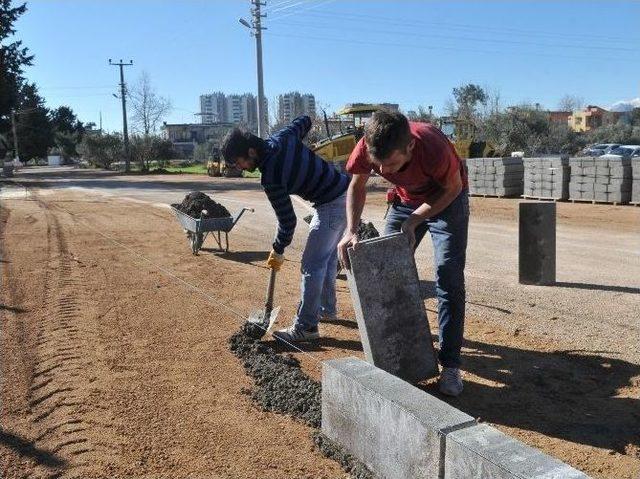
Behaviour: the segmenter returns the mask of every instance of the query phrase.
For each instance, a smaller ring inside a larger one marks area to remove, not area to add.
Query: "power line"
[[[522,52],[499,50],[480,50],[439,45],[429,46],[430,45],[385,42],[375,41],[369,41],[322,36],[322,37],[306,35],[300,35],[276,33],[271,32],[266,35],[270,36],[311,40],[337,42],[343,44],[346,42],[353,44],[357,44],[377,46],[384,46],[430,50],[436,53],[441,50],[456,51],[495,55],[513,54],[522,55]],[[615,62],[626,61],[622,58],[606,57],[597,58],[592,56],[574,56],[536,52],[527,52],[527,55],[548,56],[546,57],[586,60],[617,61]]]
[[[391,25],[424,27],[427,26],[471,30],[475,33],[486,32],[491,32],[506,35],[510,35],[514,33],[521,35],[536,36],[547,36],[563,38],[569,38],[584,41],[584,35],[577,34],[520,29],[509,27],[493,27],[485,25],[479,25],[463,24],[444,22],[431,22],[422,20],[384,17],[374,15],[349,13],[325,11],[326,12],[309,12],[312,16],[343,20],[365,20],[370,23],[375,22]],[[598,39],[606,41],[629,44],[635,40],[633,38],[608,36],[594,34],[594,35],[589,34],[589,40]]]
[[[271,11],[270,13],[275,13],[289,9],[309,2],[308,2],[304,0],[302,1],[298,1],[298,2],[287,5],[280,8],[276,8],[276,9]]]
[[[313,10],[319,8],[320,6],[328,4],[333,2],[337,0],[325,0],[309,6],[305,8],[302,8],[296,11],[287,13],[276,17],[270,20],[273,21],[277,21],[290,16],[299,14],[303,12]]]
[[[263,12],[264,13],[270,12],[276,8],[281,6],[285,4],[290,4],[299,0],[284,0],[279,2],[278,2],[269,6],[266,6]]]
[[[554,44],[522,41],[518,40],[490,39],[484,39],[475,37],[461,36],[456,36],[434,33],[422,33],[394,30],[374,29],[366,28],[350,27],[349,30],[359,32],[405,36],[436,38],[441,38],[451,40],[456,40],[513,45],[526,45],[546,47],[565,48],[572,48],[588,50],[596,49],[597,50],[607,50],[638,53],[638,49],[621,47],[610,47],[591,45],[582,45]],[[335,29],[344,30],[339,27],[328,27],[301,22],[295,22],[287,21],[281,23],[282,25],[301,26],[307,28],[321,29],[323,30],[330,29],[337,30]]]
[[[83,89],[109,89],[113,88],[114,85],[106,85],[104,86],[72,86],[50,87],[45,87],[39,86],[37,87],[41,90],[64,90],[68,89],[72,90]]]

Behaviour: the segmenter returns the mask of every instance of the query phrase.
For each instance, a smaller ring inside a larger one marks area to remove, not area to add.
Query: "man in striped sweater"
[[[253,171],[257,168],[261,173],[261,183],[277,217],[277,230],[267,264],[278,272],[284,261],[284,250],[291,243],[296,225],[296,218],[290,195],[296,195],[312,203],[314,212],[309,234],[301,262],[301,298],[296,316],[291,327],[274,332],[274,336],[290,342],[306,341],[320,338],[318,323],[320,319],[336,319],[336,302],[335,285],[337,265],[337,246],[346,227],[346,191],[349,184],[349,178],[311,151],[302,141],[312,126],[309,116],[301,116],[286,127],[264,140],[248,132],[236,128],[227,135],[223,143],[222,152],[227,163],[232,163],[243,170]]]

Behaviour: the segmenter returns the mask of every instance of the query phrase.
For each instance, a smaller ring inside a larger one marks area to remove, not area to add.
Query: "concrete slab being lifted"
[[[413,252],[403,232],[359,242],[355,249],[348,250],[351,265],[348,280],[366,360],[378,367],[409,382],[416,382],[438,375],[438,365],[420,288],[418,275]]]

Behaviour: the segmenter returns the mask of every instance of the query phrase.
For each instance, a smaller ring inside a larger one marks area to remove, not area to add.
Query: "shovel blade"
[[[261,329],[261,335],[263,335],[270,331],[273,326],[277,321],[278,315],[279,315],[280,307],[277,307],[273,309],[268,317],[265,317],[265,310],[259,310],[252,312],[247,321],[247,322],[255,325],[256,327]]]

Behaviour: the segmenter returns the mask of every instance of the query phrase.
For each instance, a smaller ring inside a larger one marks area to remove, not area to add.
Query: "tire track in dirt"
[[[36,201],[45,214],[47,225],[47,261],[43,268],[42,287],[45,292],[42,307],[43,314],[39,322],[34,354],[35,360],[27,400],[30,421],[37,433],[34,443],[36,447],[46,449],[66,460],[66,467],[49,469],[44,477],[82,477],[82,467],[89,464],[93,457],[100,456],[101,461],[117,452],[111,448],[92,440],[97,428],[103,427],[88,419],[91,407],[86,400],[90,372],[92,368],[91,342],[95,336],[88,321],[83,318],[80,306],[83,298],[82,277],[74,257],[69,248],[65,234],[56,213],[43,201],[36,197]]]

